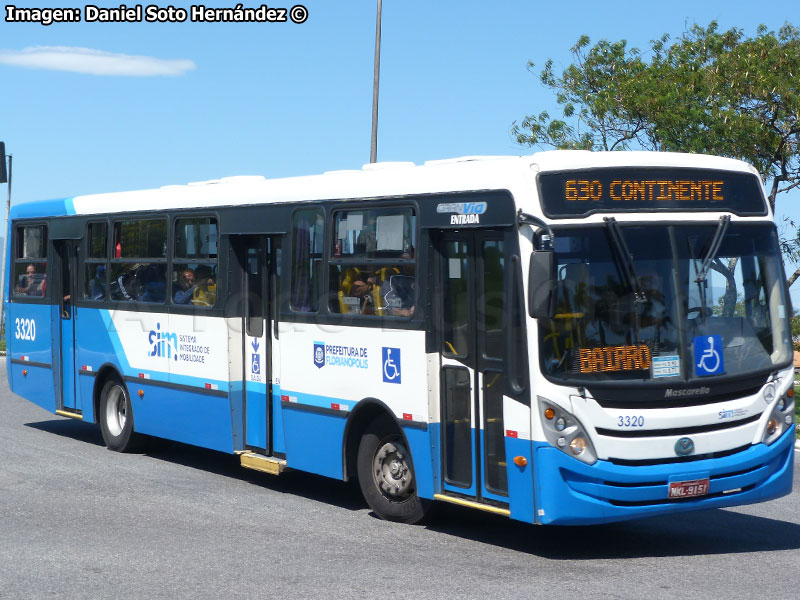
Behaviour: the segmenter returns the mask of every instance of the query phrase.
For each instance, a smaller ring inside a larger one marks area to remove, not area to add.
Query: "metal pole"
[[[3,275],[0,278],[0,331],[5,330],[4,311],[5,299],[6,295],[5,288],[6,284],[8,249],[11,239],[4,239],[3,261],[1,270]],[[7,188],[6,217],[4,231],[4,235],[8,236],[9,231],[8,227],[10,214],[11,188],[12,182],[12,160],[13,156],[9,153],[8,158]],[[5,156],[0,156],[0,160],[5,160]]]
[[[377,137],[378,115],[379,80],[380,70],[380,59],[381,27],[382,0],[377,0],[377,12],[374,67],[373,102],[372,111],[372,127],[371,142],[370,163],[377,163]]]

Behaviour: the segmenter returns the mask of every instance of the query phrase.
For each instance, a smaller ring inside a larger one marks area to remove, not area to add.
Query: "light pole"
[[[8,169],[6,172],[6,161],[5,146],[4,142],[0,142],[0,184],[7,183],[6,217],[4,230],[6,236],[8,233],[8,228],[10,207],[11,191],[12,155],[8,154]],[[4,309],[5,289],[6,273],[7,251],[10,241],[4,238],[3,262],[0,271],[2,271],[0,278],[0,331],[4,330]]]
[[[375,45],[374,68],[373,98],[372,113],[372,125],[371,142],[370,163],[377,163],[377,136],[378,114],[379,81],[380,71],[380,58],[381,26],[382,0],[377,0],[377,9],[376,32]]]

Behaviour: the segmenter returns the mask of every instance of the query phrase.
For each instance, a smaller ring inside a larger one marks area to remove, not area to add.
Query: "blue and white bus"
[[[793,463],[793,375],[789,305],[776,230],[758,173],[743,162],[708,156],[653,153],[599,153],[556,151],[521,157],[465,158],[424,163],[379,163],[356,170],[293,178],[235,177],[150,190],[103,194],[16,205],[10,214],[6,301],[9,381],[12,391],[58,415],[99,424],[108,448],[127,452],[152,435],[240,456],[243,466],[277,474],[287,467],[342,480],[358,479],[367,503],[380,518],[418,522],[435,501],[456,503],[534,524],[587,524],[762,501],[790,493]]]

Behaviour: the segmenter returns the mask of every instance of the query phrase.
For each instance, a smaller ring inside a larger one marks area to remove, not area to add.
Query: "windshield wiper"
[[[713,261],[716,257],[723,238],[730,222],[730,215],[722,215],[720,219],[709,249],[699,270],[697,270],[697,259],[693,258],[697,274],[695,281],[699,284],[705,282],[709,270]]]
[[[690,248],[695,269],[697,274],[695,280],[697,284],[701,303],[701,316],[705,319],[706,295],[706,281],[708,272],[719,250],[723,238],[730,222],[730,215],[724,215],[719,218],[719,222],[712,239],[708,250],[701,266],[698,269],[698,260],[694,255],[694,251],[690,243]]]
[[[605,217],[604,220],[608,229],[612,241],[617,252],[620,257],[620,262],[623,276],[634,295],[634,301],[638,303],[644,303],[647,299],[644,291],[641,287],[634,266],[633,257],[629,250],[621,231],[618,223],[614,217]]]

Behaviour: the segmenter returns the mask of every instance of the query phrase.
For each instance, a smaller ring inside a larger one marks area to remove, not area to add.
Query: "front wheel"
[[[357,462],[358,478],[363,496],[376,515],[385,520],[407,523],[417,523],[424,518],[432,502],[420,498],[417,494],[416,481],[410,454],[395,424],[389,418],[383,417],[374,421],[363,436],[359,445]]]
[[[139,438],[134,431],[132,406],[129,394],[125,385],[116,379],[111,379],[105,383],[100,395],[99,418],[102,435],[107,447],[111,450],[119,452],[129,452],[135,450],[138,445]]]

